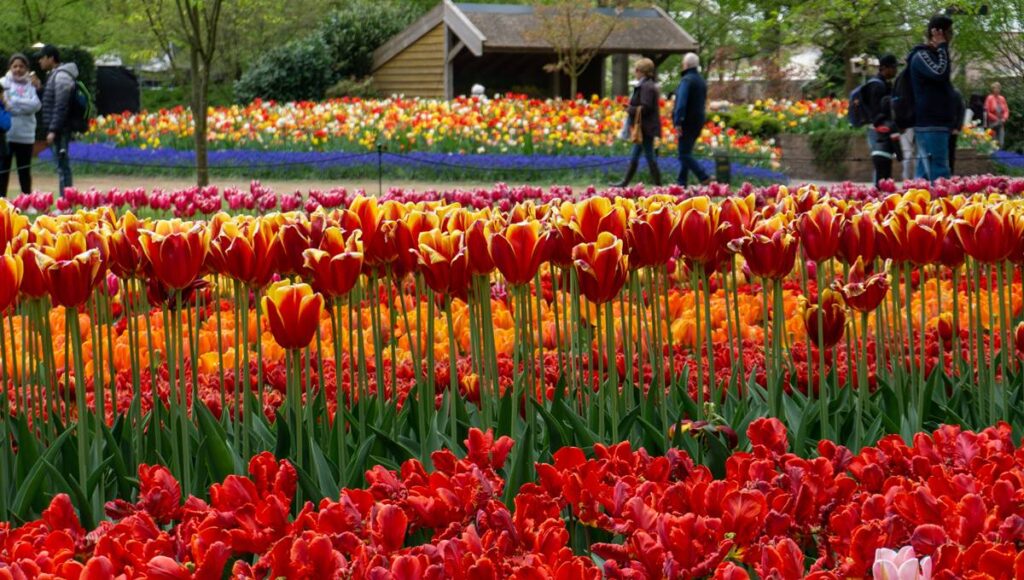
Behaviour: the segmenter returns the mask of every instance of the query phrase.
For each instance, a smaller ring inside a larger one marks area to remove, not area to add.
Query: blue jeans
[[[679,133],[679,144],[678,157],[680,161],[680,168],[677,180],[677,184],[683,186],[687,185],[690,170],[695,174],[699,182],[706,181],[709,177],[692,154],[696,141],[700,134],[701,128],[694,130],[681,130]]]
[[[940,178],[949,178],[951,174],[949,163],[949,130],[940,128],[915,128],[915,136],[917,144],[917,156],[918,160],[916,172],[916,178],[925,178],[930,181],[934,181]]]
[[[63,132],[57,134],[51,148],[56,165],[59,183],[59,195],[63,197],[65,189],[73,185],[72,171],[70,166],[69,151],[71,136],[69,132]]]

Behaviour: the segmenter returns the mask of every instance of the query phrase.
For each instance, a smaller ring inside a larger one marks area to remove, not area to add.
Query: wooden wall
[[[444,76],[445,58],[445,27],[443,23],[437,26],[403,51],[382,66],[373,74],[373,84],[382,96],[389,96],[393,94],[402,94],[409,96],[445,98]]]

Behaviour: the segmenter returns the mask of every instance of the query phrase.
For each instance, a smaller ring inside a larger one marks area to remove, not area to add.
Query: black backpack
[[[68,107],[67,126],[73,133],[86,133],[89,129],[90,120],[95,117],[96,111],[92,94],[81,80],[74,78],[74,86]]]
[[[908,64],[898,75],[895,80],[891,101],[892,118],[898,130],[902,131],[911,128],[915,125],[915,102],[910,72],[910,58]]]
[[[848,107],[848,120],[852,127],[859,128],[871,122],[868,112],[863,93],[868,84],[874,82],[882,83],[883,81],[876,77],[872,77],[865,82],[854,89],[849,96]]]

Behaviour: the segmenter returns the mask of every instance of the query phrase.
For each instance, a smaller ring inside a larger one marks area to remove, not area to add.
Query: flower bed
[[[631,577],[662,574],[859,577],[910,561],[951,578],[1016,566],[1015,448],[1009,434],[1024,429],[1017,403],[1024,394],[1024,277],[1024,181],[987,176],[889,192],[855,186],[742,189],[743,197],[718,187],[716,200],[679,188],[575,193],[565,188],[390,194],[384,201],[332,190],[289,199],[311,211],[277,213],[273,194],[255,182],[249,190],[71,192],[70,204],[92,205],[108,199],[122,205],[30,218],[0,202],[0,433],[0,519],[31,524],[0,527],[1,562],[52,573],[153,568],[172,576],[184,562],[215,576],[229,564],[240,576],[278,573],[300,556],[362,574],[409,575],[408,566],[454,575],[486,553],[497,576],[528,572]],[[925,562],[874,550],[910,546]],[[166,216],[174,211],[213,214],[195,222]],[[28,557],[40,545],[55,561]],[[467,437],[467,459],[455,457]],[[249,463],[253,482],[240,479]]]
[[[1024,575],[1024,556],[1019,548],[1024,510],[1013,499],[1024,477],[1024,464],[1005,424],[976,433],[949,426],[914,437],[912,446],[893,436],[856,454],[827,440],[819,444],[816,458],[802,458],[787,452],[786,428],[775,419],[758,419],[747,429],[753,451],[733,453],[726,476],[717,478],[680,450],[658,457],[625,443],[595,446],[591,455],[576,446],[556,450],[550,463],[537,464],[538,478],[515,491],[501,476],[514,441],[471,429],[462,459],[446,449],[432,456],[433,471],[413,458],[396,471],[377,467],[367,472],[365,487],[341,489],[339,498],[297,505],[298,473],[290,463],[263,452],[249,461],[248,476],[232,475],[209,488],[209,503],[192,495],[182,503],[181,486],[164,466],[139,466],[139,500],[107,503],[109,520],[91,531],[82,526],[67,495],[55,495],[39,520],[0,530],[0,570],[15,578],[51,574],[61,577],[223,578],[323,578],[346,577],[399,578],[498,578],[526,576],[567,578],[710,577],[737,580],[751,577],[820,580],[861,577],[899,578],[1009,578]],[[898,556],[888,546],[905,547]]]

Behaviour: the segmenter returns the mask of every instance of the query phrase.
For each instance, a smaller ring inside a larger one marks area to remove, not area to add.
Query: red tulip
[[[36,252],[36,259],[39,269],[45,278],[49,292],[54,304],[71,308],[76,308],[85,303],[102,277],[100,253],[94,249],[79,254],[67,260],[56,260],[40,252]]]
[[[991,264],[1005,261],[1016,247],[1021,236],[1020,229],[1021,220],[1001,208],[986,207],[979,204],[974,204],[961,209],[960,218],[953,222],[953,227],[965,253],[980,262]]]
[[[776,216],[770,219],[760,221],[748,235],[731,243],[730,248],[742,254],[752,274],[767,279],[781,279],[788,275],[794,267],[798,242],[782,221],[781,216]]]
[[[428,286],[436,292],[442,295],[450,294],[465,299],[469,279],[468,262],[462,232],[446,233],[436,230],[420,233],[417,254],[419,267]]]
[[[203,224],[197,223],[192,224],[178,220],[157,221],[154,230],[139,229],[140,243],[144,254],[151,265],[153,273],[164,284],[171,289],[183,289],[199,276],[205,261],[209,243]]]
[[[276,342],[282,347],[289,350],[305,348],[312,340],[319,325],[324,303],[323,296],[314,292],[308,284],[288,284],[283,281],[272,285],[267,290],[263,302],[271,332]]]
[[[680,207],[680,225],[678,231],[679,246],[682,256],[694,262],[703,264],[710,262],[720,253],[720,244],[716,236],[719,226],[719,208],[705,197],[687,199]]]
[[[671,260],[675,251],[680,224],[678,213],[668,206],[653,206],[657,208],[646,212],[639,217],[631,220],[627,234],[629,239],[630,257],[630,264],[633,269],[665,265]]]
[[[577,245],[573,250],[573,257],[581,291],[589,301],[599,304],[608,302],[616,297],[623,286],[628,272],[628,260],[624,254],[622,241],[610,233],[602,232],[596,242]]]
[[[800,236],[802,247],[807,258],[816,262],[821,262],[833,258],[839,250],[840,236],[845,223],[845,218],[830,205],[822,203],[812,207],[810,211],[801,215],[797,226]]]
[[[821,306],[803,299],[803,319],[809,342],[813,341],[820,348],[829,348],[835,345],[843,336],[846,318],[842,300],[839,293],[824,288],[821,299]]]
[[[839,238],[838,255],[845,264],[852,264],[861,258],[868,263],[872,262],[876,256],[876,226],[872,214],[865,212],[858,212],[846,217]]]
[[[502,232],[497,232],[491,236],[491,252],[494,263],[510,285],[522,285],[530,283],[547,257],[548,234],[542,231],[542,223],[536,220],[511,224]]]
[[[17,299],[23,276],[24,271],[24,267],[22,259],[20,255],[14,254],[9,250],[4,254],[0,255],[0,313],[4,312],[14,304]]]
[[[833,284],[833,288],[839,291],[847,305],[859,312],[872,312],[879,306],[889,290],[890,284],[888,277],[884,272],[869,275],[865,273],[865,263],[859,257],[850,270],[848,284],[842,285],[837,281]]]
[[[312,273],[313,286],[319,291],[334,297],[346,295],[357,283],[362,270],[363,262],[362,247],[360,239],[361,232],[357,231],[351,234],[346,242],[346,246],[343,251],[334,254],[318,249],[305,249],[304,256],[306,261],[305,268]]]

